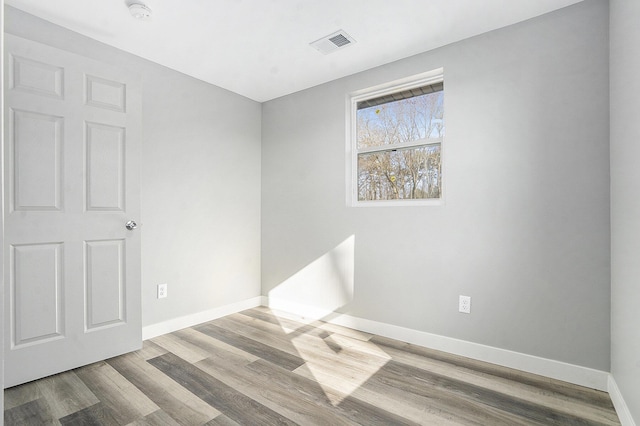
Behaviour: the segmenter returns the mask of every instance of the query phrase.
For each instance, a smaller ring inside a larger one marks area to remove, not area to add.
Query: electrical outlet
[[[157,287],[157,297],[158,299],[167,297],[167,288],[168,284],[164,283],[163,284],[159,284]]]
[[[459,312],[464,313],[470,313],[471,311],[471,298],[470,296],[466,296],[460,295],[459,298]]]

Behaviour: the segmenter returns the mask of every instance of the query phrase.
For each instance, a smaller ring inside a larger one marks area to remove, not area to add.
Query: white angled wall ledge
[[[609,391],[610,380],[608,372],[598,370],[484,345],[388,324],[365,319],[308,306],[280,299],[265,298],[264,305],[273,309],[285,311],[309,320],[320,320],[374,334],[478,360],[583,386],[603,391]]]
[[[622,426],[637,426],[633,419],[630,411],[614,379],[613,375],[609,375],[608,380],[608,392],[612,401]]]
[[[253,298],[230,304],[214,308],[193,314],[180,317],[143,327],[142,334],[143,341],[162,335],[217,319],[228,315],[263,305],[263,298],[259,296]]]

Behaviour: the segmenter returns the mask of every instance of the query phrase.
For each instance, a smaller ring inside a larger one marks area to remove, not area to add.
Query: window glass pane
[[[369,153],[358,155],[358,201],[439,198],[441,193],[441,148],[440,144],[419,147]]]
[[[422,139],[438,139],[444,136],[443,104],[444,92],[440,91],[432,93],[421,95],[369,107],[361,108],[363,102],[359,103],[356,114],[357,122],[357,149],[397,144],[405,142],[410,142]]]

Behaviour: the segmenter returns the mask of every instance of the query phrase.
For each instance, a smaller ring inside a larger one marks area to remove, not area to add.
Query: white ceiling
[[[508,25],[576,3],[583,0],[4,0],[7,4],[92,38],[255,100],[262,102]],[[340,29],[346,31],[357,43],[327,55],[323,55],[311,47],[309,43]],[[149,21],[138,21],[130,16],[126,4],[131,1],[143,2],[154,11]]]

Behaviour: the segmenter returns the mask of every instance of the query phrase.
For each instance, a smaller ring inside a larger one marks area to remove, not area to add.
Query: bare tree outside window
[[[437,199],[441,197],[442,189],[441,147],[444,133],[443,83],[438,83],[358,102],[356,106],[357,194],[359,201],[427,199]]]

